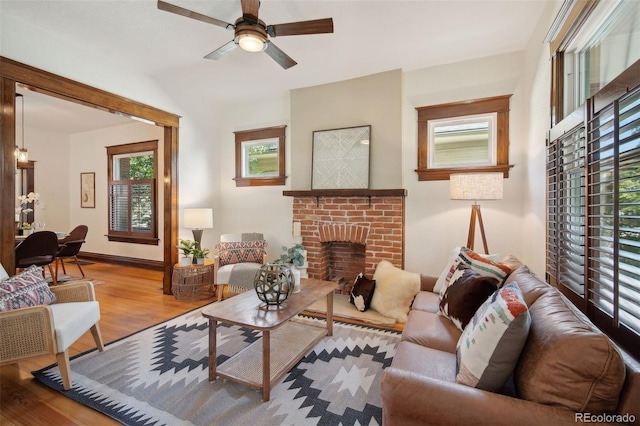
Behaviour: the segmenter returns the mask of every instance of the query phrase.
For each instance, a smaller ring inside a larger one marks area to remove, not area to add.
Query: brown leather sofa
[[[548,425],[602,422],[619,424],[625,422],[640,424],[640,364],[618,348],[557,290],[540,279],[510,255],[509,263],[515,268],[504,283],[516,282],[522,291],[531,316],[531,325],[528,337],[511,380],[501,393],[493,393],[456,383],[456,346],[461,333],[450,320],[438,314],[438,294],[432,292],[436,277],[422,277],[421,290],[415,298],[396,354],[390,367],[385,370],[381,387],[384,425]]]

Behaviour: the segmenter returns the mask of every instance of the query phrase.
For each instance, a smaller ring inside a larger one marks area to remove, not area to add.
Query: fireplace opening
[[[334,241],[328,243],[329,260],[328,275],[329,280],[339,282],[340,293],[349,293],[356,277],[365,271],[366,246],[361,244],[348,242],[338,242]]]

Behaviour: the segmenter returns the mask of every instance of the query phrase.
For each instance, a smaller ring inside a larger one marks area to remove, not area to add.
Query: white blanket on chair
[[[234,266],[230,273],[228,285],[231,292],[240,293],[254,288],[254,279],[256,274],[262,265],[258,263],[239,263],[234,265]]]

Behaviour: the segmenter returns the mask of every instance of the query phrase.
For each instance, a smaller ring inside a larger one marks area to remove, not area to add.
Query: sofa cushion
[[[417,310],[412,310],[409,315],[409,319],[406,324],[402,333],[401,340],[411,342],[434,349],[451,353],[455,353],[457,343],[461,334],[460,330],[449,320],[435,313],[426,312]]]
[[[451,383],[455,383],[456,371],[456,356],[452,353],[434,349],[411,342],[407,341],[400,341],[392,362],[393,367],[419,374],[431,378]]]
[[[412,306],[412,310],[419,310],[427,312],[436,313],[439,311],[439,303],[440,299],[438,294],[428,291],[420,291],[415,297]]]
[[[46,281],[43,277],[41,268],[34,265],[14,276],[0,282],[0,311],[7,311],[27,307],[47,304],[48,305],[55,303],[57,297],[50,290]]]
[[[451,277],[450,283],[442,293],[439,304],[439,314],[448,318],[462,331],[466,326],[483,302],[497,290],[499,282],[495,277],[484,277],[465,264],[460,263],[457,270]]]
[[[420,274],[409,272],[396,267],[388,261],[384,260],[377,265],[373,278],[376,282],[376,286],[371,303],[371,308],[377,311],[387,317],[393,318],[400,323],[405,323],[412,302],[420,287]]]
[[[228,264],[245,263],[262,263],[265,250],[266,240],[257,240],[255,241],[243,241],[223,242],[219,243],[217,247],[219,251],[218,257],[219,259],[219,266],[223,266]]]
[[[531,321],[529,314],[520,289],[514,282],[494,292],[481,306],[463,333],[457,345],[458,372],[456,378],[457,382],[482,389],[495,392],[501,390],[515,368],[522,349],[527,339]]]
[[[539,296],[530,307],[532,322],[529,337],[523,350],[514,376],[517,389],[522,398],[543,404],[564,407],[572,411],[597,413],[615,412],[618,405],[618,400],[625,378],[625,365],[619,352],[607,336],[600,331],[557,290],[553,290]]]
[[[376,281],[365,277],[363,273],[360,273],[355,280],[349,296],[349,302],[355,306],[359,311],[363,312],[369,309],[375,290]]]

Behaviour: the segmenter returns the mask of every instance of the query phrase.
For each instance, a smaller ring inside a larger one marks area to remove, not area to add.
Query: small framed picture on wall
[[[81,180],[81,208],[95,208],[95,172],[84,172],[80,174]]]

